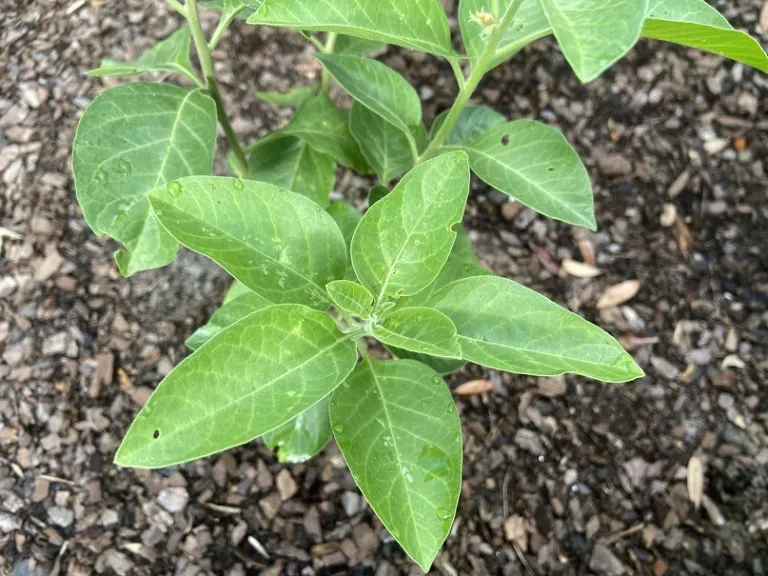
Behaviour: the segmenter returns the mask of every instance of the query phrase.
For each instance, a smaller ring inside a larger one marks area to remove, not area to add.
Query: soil
[[[457,397],[464,424],[464,480],[458,518],[432,572],[450,575],[763,575],[768,568],[768,222],[768,119],[768,78],[744,66],[689,50],[646,41],[602,78],[584,87],[577,81],[553,43],[545,39],[487,77],[475,98],[512,118],[531,117],[560,127],[583,156],[595,185],[599,232],[592,234],[547,220],[476,182],[465,220],[481,260],[497,273],[524,283],[603,326],[632,349],[648,377],[620,387],[577,378],[539,379],[470,368],[449,378],[452,388],[473,379],[490,380],[490,393]],[[215,308],[227,285],[226,275],[207,260],[184,251],[170,267],[123,280],[112,261],[113,242],[92,236],[76,203],[68,162],[76,122],[92,97],[116,81],[89,79],[82,74],[102,57],[132,58],[174,29],[179,19],[162,2],[86,0],[6,0],[0,18],[0,343],[0,569],[5,574],[182,574],[319,574],[419,574],[361,499],[335,445],[304,466],[282,467],[260,441],[203,461],[154,472],[118,469],[111,461],[120,439],[152,389],[186,353],[183,341]],[[316,81],[320,70],[301,36],[236,24],[214,56],[235,128],[249,142],[284,123],[290,113],[256,101],[254,92]],[[456,91],[450,69],[430,56],[392,50],[382,58],[419,85],[428,121],[450,104]],[[768,41],[757,23],[761,1],[716,2],[732,22]],[[639,294],[624,304],[598,312],[595,301],[609,286],[639,279]],[[370,182],[341,173],[336,192],[361,201]],[[602,274],[592,279],[569,276],[567,261],[593,257]]]

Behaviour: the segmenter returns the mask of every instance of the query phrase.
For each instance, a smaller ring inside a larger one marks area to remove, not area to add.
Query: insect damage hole
[[[160,435],[161,434],[159,429],[155,429],[152,436],[153,436],[153,439],[159,439]]]
[[[553,167],[549,167],[548,169],[547,167],[547,172],[555,172],[556,169]]]
[[[508,146],[510,142],[510,135],[508,134],[506,134],[502,136],[501,140],[501,144],[504,146]]]

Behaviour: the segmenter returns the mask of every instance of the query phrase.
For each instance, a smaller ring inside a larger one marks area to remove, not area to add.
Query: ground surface
[[[749,575],[768,571],[768,325],[768,119],[768,79],[744,67],[690,51],[645,43],[605,77],[584,88],[576,81],[559,52],[546,40],[492,74],[476,98],[510,117],[532,117],[560,126],[586,159],[596,188],[599,233],[583,234],[544,219],[477,185],[466,218],[481,259],[498,273],[525,283],[597,322],[632,346],[648,377],[620,388],[574,378],[552,382],[472,369],[451,378],[452,387],[478,377],[492,381],[492,393],[458,399],[465,427],[464,487],[456,525],[433,570],[442,574],[588,574]],[[82,75],[102,57],[131,57],[172,31],[178,22],[159,1],[5,0],[0,21],[0,303],[0,572],[18,574],[417,574],[360,498],[335,446],[307,465],[284,468],[257,442],[224,455],[171,470],[150,473],[117,469],[110,460],[127,426],[156,383],[186,354],[182,340],[211,313],[226,287],[226,276],[205,260],[185,252],[170,268],[124,280],[117,273],[111,257],[114,245],[89,233],[77,206],[67,163],[77,117],[105,84]],[[318,68],[300,37],[238,25],[214,56],[239,133],[251,140],[280,124],[288,114],[257,102],[252,93],[316,80]],[[428,120],[450,103],[454,89],[449,69],[427,56],[396,52],[384,57],[420,86]],[[643,283],[637,297],[622,306],[597,313],[595,301],[611,284],[636,279]],[[719,2],[733,21],[756,34],[761,1]],[[592,250],[603,274],[591,280],[568,276],[560,267],[567,257],[581,261]],[[704,506],[696,511],[689,502],[686,478],[690,459],[703,464]],[[360,199],[367,183],[345,175],[336,190]]]

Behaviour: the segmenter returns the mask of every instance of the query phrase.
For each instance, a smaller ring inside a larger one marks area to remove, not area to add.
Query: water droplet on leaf
[[[236,179],[233,184],[235,190],[239,191],[243,191],[244,189],[244,184],[241,179]]]
[[[343,433],[344,427],[342,424],[337,424],[333,426],[333,429],[336,434],[340,434]]]
[[[95,178],[98,183],[102,185],[107,185],[109,181],[109,177],[107,173],[103,170],[96,173]]]
[[[446,520],[450,519],[451,515],[450,511],[446,508],[441,507],[436,509],[436,513],[439,519],[442,520]]]
[[[180,183],[176,181],[168,183],[168,191],[170,195],[174,198],[178,198],[181,194],[182,190],[182,187]]]

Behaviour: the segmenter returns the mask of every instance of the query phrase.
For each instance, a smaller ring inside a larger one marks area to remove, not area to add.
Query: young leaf
[[[366,319],[370,316],[373,306],[373,295],[363,286],[359,284],[345,280],[338,280],[330,283],[325,287],[334,304],[344,311],[360,318]]]
[[[461,359],[445,358],[412,352],[399,348],[391,346],[384,346],[396,359],[416,361],[426,365],[441,375],[449,375],[460,370],[467,365],[467,361]]]
[[[420,165],[406,175],[394,190],[368,210],[359,225],[352,240],[351,251],[352,263],[359,279],[376,297],[376,302],[379,306],[388,297],[399,298],[417,293],[433,282],[447,260],[456,237],[453,226],[461,222],[469,188],[469,169],[466,155],[459,151],[442,155]]]
[[[211,1],[201,3],[201,7],[211,10],[214,10],[222,13],[222,18],[231,18],[234,12],[234,18],[240,20],[246,20],[253,12],[252,8],[245,7],[245,3],[241,0],[209,0]],[[261,0],[253,0],[253,3],[261,4]]]
[[[354,102],[350,112],[350,130],[368,163],[379,178],[380,182],[386,183],[408,171],[414,165],[414,155],[411,149],[408,137],[403,131],[387,121],[358,102]],[[426,143],[426,132],[422,124],[410,130],[418,152],[422,151]]]
[[[277,449],[278,462],[296,464],[305,462],[322,451],[330,440],[332,434],[329,416],[329,395],[315,405],[302,412],[294,419],[271,431],[264,434],[263,439],[268,448],[273,451]]]
[[[286,93],[274,91],[265,91],[256,93],[257,97],[263,101],[278,106],[291,107],[298,108],[306,102],[316,96],[319,88],[319,84],[311,84],[313,85],[302,86],[294,88]]]
[[[466,148],[472,170],[489,185],[517,199],[523,204],[549,217],[594,230],[596,226],[592,190],[588,174],[578,155],[562,134],[554,128],[531,120],[519,120],[493,128]]]
[[[493,128],[507,122],[505,117],[492,109],[482,105],[468,105],[462,111],[454,127],[443,144],[450,146],[463,146],[468,145]],[[442,126],[449,112],[447,109],[435,119],[430,132],[430,141],[435,136]]]
[[[126,62],[107,59],[102,59],[99,68],[90,71],[86,74],[91,77],[130,76],[161,71],[176,73],[188,78],[199,86],[200,82],[195,73],[190,60],[191,34],[189,26],[184,26],[143,54],[138,60],[131,62]]]
[[[390,191],[386,186],[379,184],[370,189],[368,196],[368,206],[370,207],[388,195]]]
[[[250,314],[264,308],[272,305],[272,303],[246,288],[245,292],[225,301],[222,305],[211,317],[208,323],[197,330],[186,340],[185,345],[195,351],[224,329],[241,320]],[[239,282],[236,286],[243,286]]]
[[[472,362],[500,370],[539,376],[551,376],[573,373],[609,382],[625,382],[642,376],[643,372],[621,345],[606,332],[535,292],[504,278],[489,276],[480,276],[452,282],[433,297],[431,304],[450,318],[456,326],[463,358]]]
[[[73,146],[73,170],[78,200],[86,220],[96,234],[108,235],[124,245],[126,251],[119,251],[116,257],[122,273],[129,276],[139,271],[164,266],[174,260],[179,244],[163,229],[150,209],[146,196],[148,191],[183,176],[210,174],[217,132],[216,103],[200,91],[173,86],[148,83],[132,83],[118,86],[104,92],[91,103],[80,121]]]
[[[269,139],[276,139],[286,135],[291,135],[300,138],[317,150],[331,156],[344,165],[364,174],[370,173],[370,169],[360,151],[358,144],[349,132],[348,123],[349,112],[340,109],[325,95],[320,95],[304,103],[297,111],[290,123],[280,131],[270,135]]]
[[[363,2],[359,0],[317,0],[310,2],[306,0],[247,0],[247,4],[256,9],[256,13],[248,19],[248,23],[293,28],[309,31],[320,31],[335,32],[441,55],[452,55],[450,29],[446,15],[438,0],[385,0],[381,2]]]
[[[509,57],[527,45],[542,37],[550,35],[552,31],[546,16],[538,0],[524,0],[520,6],[511,24],[506,30],[492,63],[493,68],[502,63]],[[484,36],[485,27],[471,17],[489,8],[488,0],[460,0],[459,9],[459,20],[462,36],[466,50],[471,59],[477,59],[483,53],[487,40]],[[513,0],[499,0],[499,14],[504,13]]]
[[[340,231],[328,214],[307,198],[265,183],[221,177],[189,177],[177,181],[149,193],[150,202],[162,225],[182,244],[213,259],[247,287],[273,303],[297,303],[320,309],[329,305],[324,287],[330,281],[343,277],[346,265],[346,248]]]
[[[363,494],[384,525],[412,559],[427,572],[450,530],[455,514],[461,486],[462,452],[461,424],[451,395],[443,380],[432,370],[419,362],[404,360],[387,362],[368,360],[358,366],[344,384],[335,390],[331,398],[330,411],[333,433],[352,474]]]
[[[334,54],[353,55],[365,55],[379,52],[385,50],[387,46],[385,43],[343,34],[339,34],[334,47]]]
[[[328,207],[330,194],[335,184],[336,172],[336,163],[332,157],[309,146],[305,141],[292,136],[280,138],[267,138],[257,145],[248,159],[249,179],[270,183],[305,196],[324,208]]]
[[[372,335],[386,345],[395,347],[412,352],[444,358],[461,359],[461,348],[458,341],[456,328],[448,317],[434,309],[410,307],[396,310],[386,315],[383,319],[376,321],[372,324]]]
[[[406,133],[421,124],[421,102],[418,94],[408,81],[399,74],[384,64],[375,60],[356,56],[325,54],[317,54],[316,57],[342,87],[357,101]]]
[[[643,28],[643,36],[700,49],[733,59],[768,73],[768,57],[758,41],[742,31],[735,30],[719,12],[703,0],[651,0],[651,10]]]
[[[333,202],[327,210],[339,228],[344,238],[348,249],[351,245],[352,240],[354,233],[357,228],[362,217],[361,213],[357,208],[342,200]]]
[[[649,5],[649,0],[602,0],[598,2],[591,0],[539,0],[543,9],[566,58],[581,81],[585,83],[593,80],[623,56],[632,48],[639,38]]]
[[[278,427],[319,402],[345,380],[357,361],[357,349],[351,338],[342,334],[328,315],[299,305],[281,305],[266,308],[252,314],[221,332],[180,364],[162,381],[132,424],[115,457],[115,463],[124,467],[157,468],[178,464],[213,454],[247,442]]]

